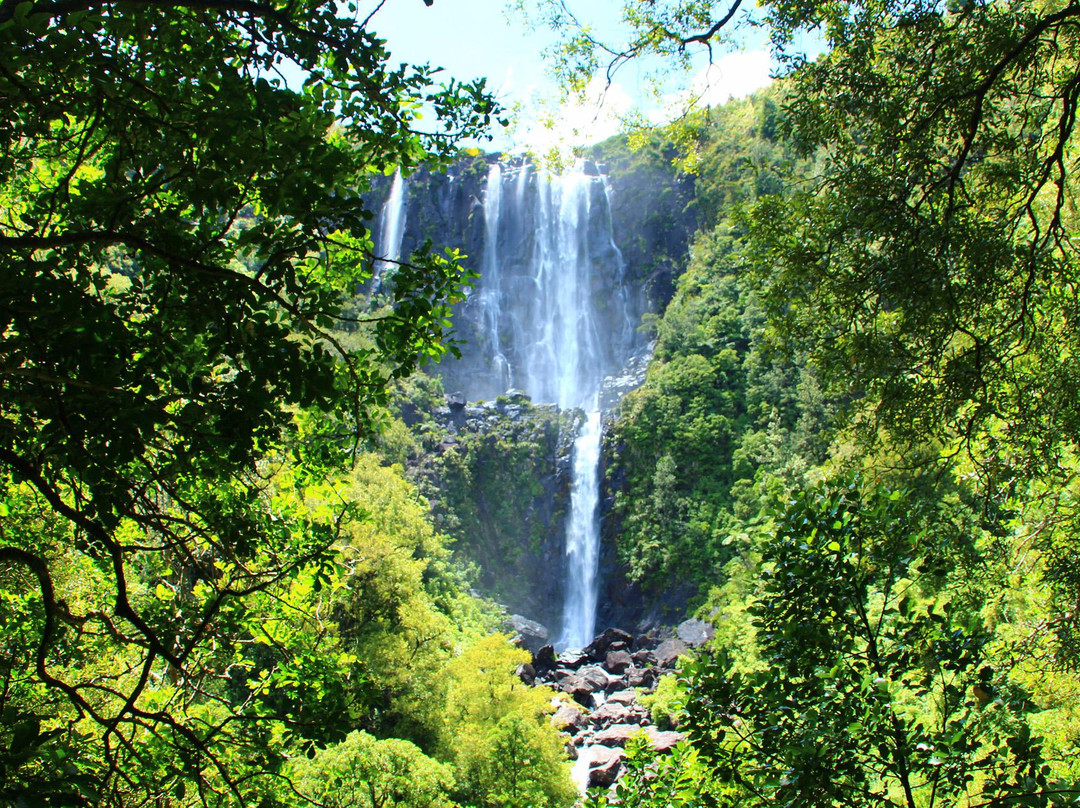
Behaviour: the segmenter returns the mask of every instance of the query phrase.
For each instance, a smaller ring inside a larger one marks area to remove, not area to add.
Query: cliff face
[[[435,174],[422,169],[407,179],[400,254],[405,257],[428,240],[434,245],[457,248],[466,255],[465,265],[481,275],[470,297],[454,311],[455,334],[464,344],[462,360],[445,360],[436,370],[447,391],[460,391],[472,400],[491,399],[507,390],[496,364],[494,340],[514,367],[526,366],[511,321],[530,322],[536,307],[536,278],[531,274],[543,245],[541,206],[551,203],[540,187],[542,171],[528,170],[529,158],[503,159],[501,207],[495,243],[486,242],[491,206],[486,204],[491,167],[500,162],[501,155],[484,155],[463,159],[447,172]],[[698,224],[692,178],[676,174],[670,163],[670,155],[656,150],[644,153],[631,152],[622,140],[614,139],[592,149],[581,170],[595,181],[588,184],[587,222],[580,240],[595,271],[589,291],[606,344],[605,375],[618,372],[627,357],[643,353],[647,340],[635,332],[644,313],[662,311],[670,299],[674,280],[685,263],[689,241]],[[500,265],[496,304],[511,315],[497,332],[490,327],[491,295],[486,295],[493,257]],[[613,340],[623,340],[622,350],[611,350]],[[537,391],[527,390],[535,401],[543,398]],[[514,215],[507,215],[506,208],[519,207]]]
[[[456,552],[479,566],[478,588],[515,611],[557,630],[565,580],[564,537],[569,506],[570,452],[579,418],[573,408],[610,408],[644,371],[649,339],[637,330],[644,313],[663,309],[671,295],[672,281],[683,265],[696,221],[691,180],[675,176],[666,159],[634,155],[617,143],[592,155],[572,177],[548,178],[526,160],[480,156],[463,160],[445,174],[416,173],[405,182],[400,255],[405,256],[425,242],[457,248],[467,255],[466,265],[481,275],[454,317],[456,337],[464,342],[461,360],[448,359],[435,369],[452,403],[434,415],[440,440],[414,465],[440,526],[456,539]],[[658,621],[659,613],[623,580],[609,535],[601,549],[599,627],[613,623],[631,627]],[[379,225],[392,212],[383,208]]]

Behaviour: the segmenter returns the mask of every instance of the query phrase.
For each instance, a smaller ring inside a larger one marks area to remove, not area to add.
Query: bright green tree
[[[280,496],[270,480],[280,464],[299,463],[297,492],[313,486],[371,432],[389,381],[445,350],[448,305],[459,295],[464,273],[454,255],[418,254],[396,272],[388,306],[376,316],[340,319],[372,268],[372,244],[361,194],[375,175],[449,157],[458,137],[479,134],[495,110],[480,83],[437,85],[431,68],[393,67],[371,17],[325,2],[65,2],[0,3],[0,497],[0,582],[4,625],[18,627],[0,652],[4,735],[2,799],[66,805],[175,800],[244,801],[256,782],[243,772],[269,767],[261,715],[244,716],[250,701],[222,693],[232,641],[253,631],[249,603],[311,569],[317,587],[350,504],[338,502],[338,519],[315,517],[297,494]],[[346,324],[358,332],[347,349],[333,330]],[[423,107],[434,110],[435,129],[418,128]],[[97,738],[89,757],[81,738]],[[203,701],[201,717],[183,716]]]
[[[562,739],[549,721],[554,693],[546,687],[527,687],[516,674],[516,667],[529,660],[529,652],[511,645],[504,634],[484,637],[468,647],[445,667],[446,691],[442,719],[442,756],[453,761],[459,772],[459,795],[466,804],[486,808],[565,808],[573,803],[577,792],[570,779]]]
[[[450,808],[447,794],[455,782],[451,768],[424,755],[419,748],[407,741],[392,739],[379,740],[364,732],[354,731],[340,743],[321,749],[310,758],[300,757],[290,764],[289,774],[296,792],[304,798],[299,804],[316,804],[332,808]]]

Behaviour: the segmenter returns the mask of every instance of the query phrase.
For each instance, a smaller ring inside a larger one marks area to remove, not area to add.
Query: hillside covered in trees
[[[392,174],[478,177],[497,159],[458,153],[460,139],[484,134],[502,112],[481,83],[444,82],[427,67],[395,69],[369,21],[321,2],[0,3],[0,660],[0,804],[13,806],[556,807],[585,806],[1063,806],[1080,804],[1080,572],[1078,530],[1080,276],[1073,242],[1080,6],[1063,3],[762,3],[789,75],[753,97],[689,114],[665,131],[625,135],[581,153],[608,172],[651,178],[623,200],[649,217],[621,247],[649,304],[640,342],[653,346],[643,379],[608,415],[603,447],[602,535],[629,587],[700,617],[713,637],[639,700],[685,740],[659,753],[644,733],[626,739],[617,786],[581,795],[572,783],[561,709],[578,696],[532,683],[539,658],[511,642],[500,605],[543,554],[571,496],[543,465],[567,465],[578,413],[507,397],[474,410],[489,427],[452,429],[442,381],[419,366],[457,353],[450,316],[467,301],[481,263],[452,244],[421,243],[384,278],[369,202]],[[542,19],[563,33],[565,78],[650,52],[677,61],[688,44],[718,41],[740,3],[626,3],[636,39],[607,51],[544,0]],[[829,49],[810,63],[788,49],[802,30],[819,30]],[[274,77],[284,61],[306,71],[302,89]]]

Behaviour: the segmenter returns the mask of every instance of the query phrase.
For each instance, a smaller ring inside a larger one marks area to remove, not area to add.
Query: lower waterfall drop
[[[599,553],[599,521],[597,511],[600,484],[599,466],[602,432],[601,412],[595,409],[587,413],[574,444],[570,515],[566,535],[567,574],[562,633],[559,643],[562,647],[582,648],[592,640],[597,607],[597,589],[596,582]]]

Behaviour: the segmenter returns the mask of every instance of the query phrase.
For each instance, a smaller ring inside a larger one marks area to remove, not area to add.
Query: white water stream
[[[373,291],[379,291],[385,272],[393,273],[396,264],[400,259],[405,227],[406,211],[406,192],[404,180],[399,169],[395,172],[388,197],[380,212],[379,219],[379,238],[376,247],[378,258],[375,263],[373,283]]]

